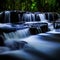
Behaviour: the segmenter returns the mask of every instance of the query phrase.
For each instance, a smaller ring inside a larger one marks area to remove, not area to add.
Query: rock
[[[0,46],[5,46],[4,40],[3,36],[0,36]]]
[[[11,23],[15,23],[19,22],[18,13],[13,11],[11,11],[10,15],[10,19]]]
[[[30,30],[31,35],[35,35],[39,33],[38,32],[37,28],[33,27],[32,27],[28,30]]]

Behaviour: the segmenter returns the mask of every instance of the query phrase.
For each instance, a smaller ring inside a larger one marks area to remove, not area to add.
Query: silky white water
[[[18,30],[14,32],[7,33],[3,33],[6,40],[7,40],[14,39],[12,40],[16,39],[14,40],[24,38],[30,36],[29,28],[25,28],[27,29]]]

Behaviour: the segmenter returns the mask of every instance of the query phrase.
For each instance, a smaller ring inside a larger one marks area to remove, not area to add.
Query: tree
[[[60,13],[60,3],[59,5],[60,1],[60,0],[0,0],[0,11],[9,10],[15,10],[28,11],[39,11],[44,12],[48,11],[49,13],[49,11],[54,12],[52,11],[58,12],[59,11]]]

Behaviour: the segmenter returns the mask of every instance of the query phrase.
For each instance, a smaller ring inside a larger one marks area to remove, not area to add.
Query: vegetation
[[[60,0],[0,0],[0,11],[9,10],[15,10],[28,11],[34,11],[32,12],[36,11],[47,12],[45,11],[50,12],[60,12],[60,6],[59,2],[60,4]]]

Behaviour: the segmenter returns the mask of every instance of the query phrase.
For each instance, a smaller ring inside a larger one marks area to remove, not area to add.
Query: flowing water
[[[23,19],[25,22],[29,22],[36,21],[47,22],[47,20],[45,18],[45,14],[41,13],[43,14],[36,14],[36,17],[35,14],[31,13],[29,14],[23,14]],[[36,20],[37,19],[39,20]]]
[[[30,35],[29,28],[26,29],[18,30],[14,32],[6,33],[4,33],[5,38],[8,39],[18,39],[26,37]],[[31,13],[27,14],[23,14],[23,19],[22,17],[23,21],[28,22],[30,22],[35,21],[35,14]],[[5,13],[5,21],[10,23],[10,13],[11,12],[7,11]],[[43,22],[47,22],[47,20],[45,18],[45,14],[43,12],[42,14],[38,14],[38,15],[41,20],[39,21]],[[20,20],[20,16],[19,14],[19,18]],[[49,14],[47,15],[49,16]],[[47,18],[49,19],[49,17]],[[33,22],[33,23],[34,23],[35,22]],[[38,27],[38,26],[37,25],[37,27]],[[40,26],[39,27],[40,29]]]
[[[10,23],[10,11],[5,11],[5,23]]]
[[[54,15],[51,13],[47,13],[48,17],[47,15],[48,20],[46,20],[45,15],[45,13],[35,13],[37,14],[33,13],[24,13],[21,18],[21,14],[18,14],[19,22],[23,21],[27,22],[38,21],[47,22],[49,19],[49,21],[52,20],[50,21],[54,20]],[[11,21],[10,17],[10,13],[12,12],[8,11],[5,11],[5,17],[4,22],[6,23],[10,23],[11,22],[10,19]],[[60,18],[60,14],[56,14],[58,15],[58,18]],[[36,20],[36,18],[38,19],[40,20]],[[36,14],[37,16],[38,17],[35,16]]]
[[[45,18],[45,14],[41,13],[43,14],[39,14],[39,16],[41,20],[41,22],[47,22],[47,20]]]
[[[25,28],[27,29],[18,30],[14,32],[7,33],[3,33],[6,40],[7,40],[14,39],[12,40],[16,39],[14,40],[24,38],[30,36],[29,28]]]

